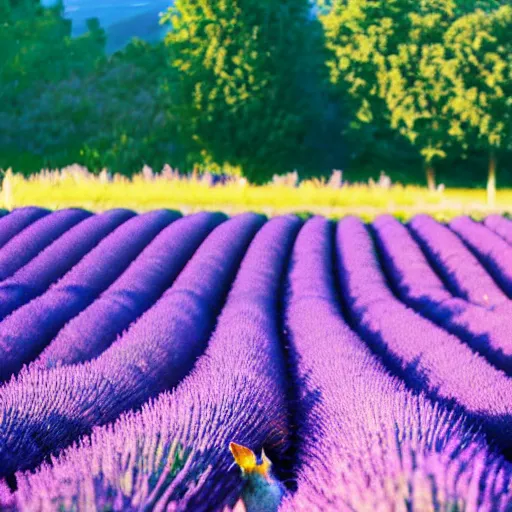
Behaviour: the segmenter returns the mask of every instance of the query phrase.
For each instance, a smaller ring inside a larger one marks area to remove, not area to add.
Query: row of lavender
[[[52,213],[34,208],[18,210],[0,219],[0,298],[0,444],[0,508],[16,510],[217,510],[234,507],[244,485],[238,470],[233,467],[227,447],[232,440],[269,453],[281,476],[291,469],[298,487],[296,492],[270,477],[243,494],[246,506],[275,511],[284,492],[283,510],[508,510],[512,502],[512,468],[503,456],[511,454],[512,384],[509,376],[511,351],[509,301],[512,291],[512,224],[501,217],[489,217],[483,226],[463,217],[446,227],[420,215],[406,227],[390,217],[381,217],[368,228],[352,217],[335,225],[316,217],[302,225],[296,217],[281,217],[265,223],[261,216],[246,214],[227,220],[219,214],[199,214],[179,219],[177,214],[163,210],[138,216],[122,209],[94,216],[78,209]]]

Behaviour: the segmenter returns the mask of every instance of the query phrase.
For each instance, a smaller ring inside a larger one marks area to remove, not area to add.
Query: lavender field
[[[433,512],[512,511],[512,221],[494,214],[479,222],[459,216],[446,225],[420,214],[405,224],[386,214],[367,224],[352,216],[334,222],[318,216],[304,220],[291,215],[268,218],[250,212],[233,216],[204,212],[187,215],[163,209],[141,214],[122,208],[95,214],[81,209],[48,210],[26,206],[0,216],[0,511],[18,511],[280,511]]]

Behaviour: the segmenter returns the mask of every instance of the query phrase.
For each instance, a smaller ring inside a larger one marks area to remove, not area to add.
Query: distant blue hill
[[[98,17],[101,26],[107,31],[107,52],[111,53],[125,46],[133,36],[152,42],[161,39],[165,34],[167,29],[159,24],[159,12],[165,12],[174,0],[64,0],[65,16],[72,20],[72,34],[76,36],[87,31],[86,20],[93,17]],[[55,0],[42,0],[43,5],[52,5]]]

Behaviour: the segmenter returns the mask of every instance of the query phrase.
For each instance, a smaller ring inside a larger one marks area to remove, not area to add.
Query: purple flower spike
[[[416,239],[439,274],[453,293],[475,304],[490,308],[500,304],[508,303],[507,297],[481,265],[477,258],[473,255],[460,239],[447,227],[440,224],[427,215],[417,215],[409,222],[408,226]]]
[[[125,411],[138,408],[145,402],[159,393],[176,385],[190,370],[197,358],[203,351],[242,257],[251,239],[265,220],[256,214],[243,214],[223,223],[209,235],[170,288],[161,299],[95,360],[81,364],[42,370],[35,367],[29,368],[0,389],[0,478],[21,469],[33,468],[49,455],[67,446],[84,434],[89,433],[94,426],[111,422]]]
[[[296,383],[298,390],[297,416],[299,421],[298,444],[297,492],[287,496],[280,510],[288,512],[353,511],[376,510],[388,512],[400,510],[450,510],[455,507],[465,510],[505,511],[510,499],[510,465],[488,449],[483,437],[472,431],[467,419],[430,402],[425,396],[413,394],[396,377],[392,377],[362,341],[344,322],[337,302],[332,257],[333,249],[332,230],[327,220],[317,217],[307,222],[299,234],[293,251],[286,305],[286,323],[292,358],[296,363]],[[351,231],[349,250],[355,245],[354,260],[359,256],[360,242],[355,227]],[[369,269],[365,258],[358,258],[363,272]],[[376,288],[376,294],[368,299],[379,300]],[[362,281],[357,290],[362,291]]]
[[[7,484],[4,480],[0,479],[0,511],[5,512],[9,512],[14,511],[19,507],[16,507],[15,499],[14,495],[9,488]]]
[[[50,214],[49,210],[35,207],[25,207],[16,209],[0,218],[0,249],[16,235],[32,223],[36,221],[44,216]]]
[[[0,323],[0,381],[5,381],[18,372],[23,365],[34,360],[65,324],[87,306],[125,270],[132,261],[156,235],[160,231],[176,218],[175,214],[164,209],[137,216],[123,224],[103,240],[61,279],[53,285],[43,294],[13,312]]]
[[[46,247],[72,227],[91,215],[91,213],[80,209],[64,209],[46,215],[32,223],[9,241],[0,250],[0,281],[5,279],[10,276],[27,263]]]

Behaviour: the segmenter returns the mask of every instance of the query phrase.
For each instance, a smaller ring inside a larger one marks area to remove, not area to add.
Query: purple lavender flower
[[[428,395],[442,402],[463,409],[473,418],[481,421],[490,436],[505,449],[511,449],[512,419],[512,382],[502,371],[497,370],[460,340],[419,315],[397,300],[387,286],[376,256],[371,238],[363,224],[355,217],[348,217],[339,222],[337,230],[337,252],[339,261],[342,292],[352,319],[361,335],[395,372],[413,388],[426,391]]]
[[[512,248],[506,241],[486,227],[474,221],[465,215],[452,220],[450,223],[450,228],[459,235],[464,242],[473,252],[509,297],[512,297]]]
[[[35,207],[24,207],[13,210],[11,213],[5,215],[0,218],[0,249],[8,242],[16,235],[32,223],[50,213],[49,210]]]
[[[16,510],[15,498],[13,494],[4,480],[0,479],[0,510],[3,512],[8,512]]]
[[[37,362],[40,366],[52,367],[57,363],[70,364],[89,360],[97,356],[109,346],[115,339],[124,330],[155,302],[159,297],[172,283],[199,245],[212,229],[226,218],[220,214],[200,213],[174,222],[157,236],[119,278],[99,297],[87,308],[69,322],[43,352]]]
[[[512,222],[504,217],[500,215],[488,215],[484,221],[485,226],[492,230],[510,244],[512,244]]]
[[[286,325],[292,358],[296,363],[296,383],[299,400],[297,405],[298,433],[298,490],[287,497],[281,511],[345,511],[448,510],[456,506],[463,510],[503,510],[510,501],[510,466],[488,449],[483,438],[472,431],[466,419],[410,391],[395,377],[391,376],[363,342],[344,322],[336,296],[332,257],[332,230],[327,220],[317,217],[308,221],[298,236],[293,252],[286,303]],[[367,268],[363,257],[362,266]]]
[[[32,223],[15,236],[0,249],[0,281],[5,279],[10,276],[33,258],[41,251],[69,229],[91,215],[91,213],[80,209],[65,209],[46,215]]]
[[[375,220],[371,234],[359,220],[347,217],[336,226],[317,216],[303,226],[295,216],[280,217],[265,223],[263,217],[248,213],[224,222],[224,215],[203,213],[177,220],[173,214],[160,211],[126,220],[132,213],[123,211],[97,229],[99,216],[80,221],[0,284],[0,312],[14,304],[8,283],[26,286],[35,298],[0,321],[0,378],[17,372],[23,363],[41,357],[0,388],[0,511],[32,510],[194,511],[231,510],[241,497],[250,510],[275,511],[286,489],[280,480],[294,455],[298,490],[287,492],[280,511],[367,510],[453,510],[509,512],[512,501],[512,466],[488,445],[488,440],[512,454],[512,380],[472,349],[509,371],[512,353],[510,301],[452,230],[419,216],[412,221],[410,231],[388,215]],[[453,225],[488,265],[508,252],[508,246],[484,227],[477,240],[473,222],[457,220]],[[41,221],[57,214],[49,214],[12,237],[6,247]],[[486,299],[480,296],[482,287],[492,291]],[[344,321],[344,313],[360,337]],[[19,486],[13,494],[6,483]],[[240,466],[233,464],[230,448]]]
[[[0,478],[20,469],[33,468],[51,453],[67,446],[80,436],[89,432],[93,426],[108,423],[116,419],[122,412],[140,407],[144,402],[181,381],[190,370],[196,359],[204,350],[218,314],[243,255],[251,239],[264,221],[262,217],[254,214],[243,214],[223,223],[212,232],[194,255],[166,294],[105,351],[97,359],[82,364],[43,370],[33,367],[23,372],[0,390]]]
[[[233,460],[228,448],[230,441],[238,441],[249,445],[259,452],[263,446],[278,462],[288,446],[288,434],[284,354],[280,343],[277,316],[280,284],[291,248],[300,223],[296,217],[282,217],[269,221],[254,238],[243,261],[205,353],[199,358],[193,370],[172,393],[165,393],[138,414],[127,414],[112,426],[94,430],[91,441],[83,440],[78,447],[68,450],[51,466],[45,465],[34,475],[19,475],[19,503],[28,508],[44,505],[54,507],[67,503],[88,503],[127,510],[166,510],[171,503],[178,510],[219,510],[234,503],[240,493],[243,483],[239,469],[232,465]]]
[[[445,226],[441,225],[427,215],[417,215],[409,223],[409,228],[434,267],[451,291],[462,298],[479,305],[490,307],[506,303],[508,298],[489,275],[458,237]]]
[[[86,307],[124,271],[132,261],[163,228],[176,218],[175,214],[166,210],[161,210],[138,216],[124,223],[101,242],[59,281],[50,287],[48,291],[13,312],[0,323],[0,381],[5,380],[20,370],[24,364],[31,362],[44,348],[64,325],[68,321]]]
[[[474,349],[487,357],[493,364],[512,374],[512,311],[508,303],[492,310],[492,311],[451,295],[429,264],[426,258],[406,228],[390,215],[382,215],[373,222],[373,229],[383,264],[393,288],[402,301],[464,340]]]
[[[97,245],[104,237],[134,214],[126,210],[110,210],[103,214],[89,217],[73,227],[56,240],[13,275],[0,283],[0,320],[20,306],[44,292],[47,288],[75,265],[80,259]]]

